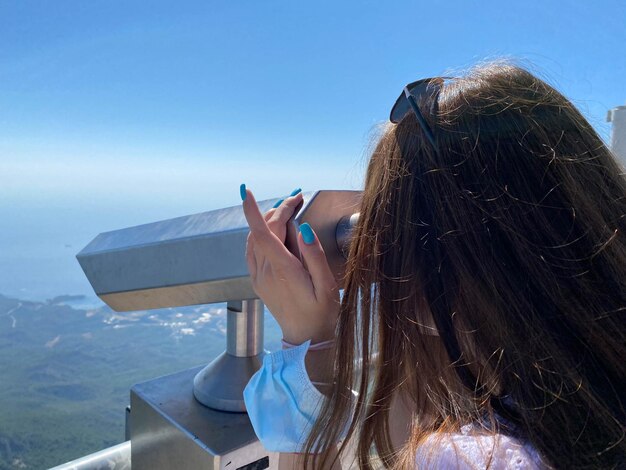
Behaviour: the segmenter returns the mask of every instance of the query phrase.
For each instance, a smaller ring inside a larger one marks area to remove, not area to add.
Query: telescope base
[[[217,410],[236,412],[246,412],[243,396],[243,390],[254,373],[259,370],[265,353],[248,357],[239,357],[232,355],[225,351],[197,374],[193,381],[193,389],[195,398],[204,405]]]
[[[131,406],[130,425],[132,470],[185,470],[200,469],[247,470],[278,469],[279,454],[266,451],[257,439],[247,414],[218,411],[202,405],[194,398],[193,381],[203,367],[197,367],[135,385],[131,389]]]

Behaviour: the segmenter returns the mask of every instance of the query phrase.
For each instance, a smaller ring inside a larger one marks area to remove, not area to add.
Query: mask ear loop
[[[469,390],[478,395],[485,392],[485,387],[472,372],[462,361],[462,352],[455,331],[452,310],[447,298],[441,275],[437,273],[427,284],[427,296],[430,300],[431,311],[438,335],[440,336],[450,360],[462,384]],[[491,406],[497,414],[509,422],[509,425],[502,423],[509,433],[514,434],[519,431],[510,425],[521,423],[521,417],[518,411],[514,408],[514,404],[510,396],[501,396],[490,394],[489,398]],[[403,91],[416,117],[419,124],[435,152],[439,154],[439,146],[435,135],[425,119],[417,104],[415,97],[409,90],[409,86],[405,86]],[[434,83],[438,85],[431,104],[430,114],[436,120],[438,113],[438,99],[442,88],[445,84],[445,80],[454,80],[450,77],[431,79],[427,86],[427,90]],[[431,262],[441,258],[441,251],[437,248],[437,258],[433,254]],[[450,286],[452,284],[446,281],[446,285]]]
[[[322,341],[323,342],[313,343],[309,345],[308,351],[313,351],[329,349],[334,347],[335,342],[335,338],[330,340]],[[283,349],[288,349],[300,346],[288,342],[283,339],[282,342]]]
[[[459,378],[464,386],[477,395],[483,394],[486,388],[463,361],[463,355],[455,331],[451,306],[449,302],[440,270],[426,282],[426,294],[429,301],[433,319],[450,360]],[[490,394],[488,399],[495,412],[509,423],[503,423],[504,429],[511,434],[515,434],[520,431],[513,426],[522,422],[520,414],[514,407],[510,397]],[[437,253],[432,255],[432,261],[437,258],[441,259],[441,252],[437,246]],[[447,279],[445,285],[451,286],[457,283]]]
[[[447,298],[441,275],[437,275],[435,299],[431,305],[434,321],[445,348],[458,376],[465,387],[477,394],[485,393],[485,387],[462,360],[462,352],[454,329],[452,310]],[[503,418],[513,424],[521,424],[521,417],[510,396],[503,396],[490,394],[489,398],[492,408]],[[437,92],[433,99],[431,107],[431,115],[435,120],[438,114],[439,95],[445,83],[445,77],[437,81],[438,87]],[[439,147],[434,136],[431,131],[433,147],[438,154]],[[441,252],[437,246],[437,258],[441,260]],[[505,426],[509,432],[516,433],[515,429]]]

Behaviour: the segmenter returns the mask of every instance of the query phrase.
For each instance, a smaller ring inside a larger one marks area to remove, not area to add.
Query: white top
[[[473,432],[473,425],[462,426],[461,433],[433,435],[419,448],[416,457],[416,465],[418,469],[440,470],[481,469],[500,470],[527,469],[538,470],[548,468],[536,451],[530,444],[521,442],[514,438],[503,434],[489,435],[483,435]]]
[[[309,379],[305,364],[305,357],[311,342],[307,341],[301,345],[267,354],[264,358],[262,367],[253,376],[244,391],[244,398],[250,420],[257,435],[264,447],[269,451],[290,453],[303,451],[304,442],[319,411],[319,404],[324,398]],[[542,470],[547,468],[531,445],[512,437],[502,434],[493,435],[482,433],[479,423],[461,427],[460,432],[433,434],[421,445],[416,455],[416,468],[434,470],[488,469],[492,470],[517,469]],[[342,468],[354,468],[351,463]]]

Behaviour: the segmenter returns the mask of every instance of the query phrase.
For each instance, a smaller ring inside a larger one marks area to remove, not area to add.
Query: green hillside
[[[64,302],[75,300],[72,296],[61,296],[47,302],[29,302],[0,296],[0,470],[47,468],[124,441],[125,408],[129,401],[129,389],[133,384],[187,368],[207,363],[225,348],[225,305],[198,306],[116,314],[104,305],[94,309],[74,308]],[[266,319],[266,349],[277,349],[280,337],[275,322]]]

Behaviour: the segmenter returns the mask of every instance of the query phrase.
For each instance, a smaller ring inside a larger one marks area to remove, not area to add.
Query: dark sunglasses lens
[[[410,110],[410,105],[403,91],[397,100],[393,107],[391,111],[390,118],[391,123],[398,123]]]
[[[393,123],[399,123],[405,115],[411,111],[411,106],[403,90],[392,109],[390,115],[390,121]],[[415,101],[419,103],[421,96],[429,91],[430,87],[429,88],[430,79],[421,81],[408,85],[408,88],[411,95],[415,97]]]

